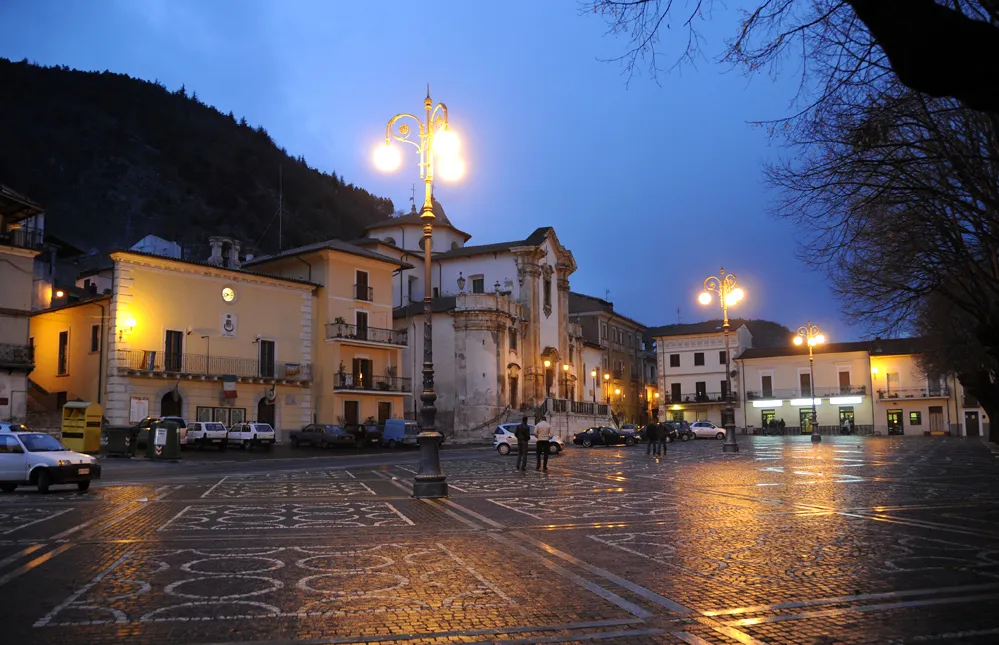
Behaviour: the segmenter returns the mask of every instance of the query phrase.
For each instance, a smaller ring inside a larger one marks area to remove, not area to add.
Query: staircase
[[[58,438],[61,433],[62,412],[58,404],[58,396],[48,392],[29,379],[26,397],[27,409],[25,423],[29,428],[36,431],[45,432]]]

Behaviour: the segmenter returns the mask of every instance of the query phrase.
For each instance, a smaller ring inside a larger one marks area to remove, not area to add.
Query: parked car
[[[415,421],[400,419],[388,419],[385,423],[381,439],[381,444],[390,448],[395,448],[403,446],[417,446],[417,438],[421,430]]]
[[[354,437],[355,446],[359,448],[365,446],[376,446],[380,445],[383,432],[382,427],[374,424],[348,424],[343,426],[345,430]]]
[[[672,427],[677,435],[669,440],[671,441],[678,439],[681,441],[686,441],[697,438],[689,423],[685,421],[674,421],[668,422]]]
[[[135,425],[138,430],[136,441],[136,448],[143,448],[148,444],[150,436],[150,429],[157,423],[161,421],[172,421],[178,424],[178,432],[181,449],[186,448],[188,441],[188,426],[186,421],[182,417],[174,416],[166,416],[162,417],[146,417]]]
[[[708,421],[698,421],[693,423],[690,427],[696,438],[713,438],[721,440],[724,440],[726,435],[724,428],[721,428]]]
[[[645,431],[645,426],[638,426],[635,424],[624,424],[619,427],[621,433],[630,434],[636,438],[636,442],[644,441],[646,436]]]
[[[517,441],[515,431],[519,424],[515,423],[499,424],[494,430],[494,440],[493,445],[501,455],[508,455],[511,451],[516,452],[517,446]],[[554,435],[550,441],[549,450],[549,454],[556,455],[564,449],[564,443],[561,438]],[[536,445],[537,439],[533,424],[529,424],[531,434],[528,449],[530,451],[536,451]]]
[[[200,450],[208,446],[212,446],[224,451],[227,446],[227,439],[228,431],[222,423],[216,422],[192,422],[187,428],[187,437],[188,445],[197,446]]]
[[[269,424],[265,423],[248,422],[233,424],[229,429],[227,433],[227,442],[231,445],[238,445],[242,450],[251,449],[257,446],[261,446],[268,452],[275,441],[275,431]]]
[[[573,436],[573,443],[579,445],[586,447],[591,447],[597,445],[625,445],[630,446],[636,444],[636,437],[630,434],[624,433],[616,429],[608,427],[591,427],[584,431],[577,433]]]
[[[0,490],[11,493],[20,485],[35,485],[40,493],[47,493],[51,485],[76,484],[80,491],[88,490],[92,479],[100,479],[101,467],[97,458],[69,450],[48,434],[32,432],[20,424],[4,424],[0,429]]]
[[[290,442],[292,447],[296,448],[303,445],[316,446],[323,448],[327,448],[337,445],[343,445],[352,446],[356,445],[356,438],[354,434],[347,431],[342,425],[320,424],[309,424],[304,429],[290,432]]]

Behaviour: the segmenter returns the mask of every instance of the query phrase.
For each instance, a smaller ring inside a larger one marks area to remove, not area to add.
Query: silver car
[[[516,429],[519,424],[514,423],[500,424],[495,428],[493,437],[494,439],[493,445],[497,450],[500,455],[506,455],[516,450],[517,442],[515,433]],[[564,447],[564,443],[559,436],[553,436],[550,441],[549,452],[552,456],[558,454]],[[529,423],[531,434],[529,441],[529,451],[536,451],[537,438],[535,434],[534,425]]]
[[[720,440],[725,439],[725,430],[708,421],[698,421],[691,424],[690,427],[696,438],[712,438]]]

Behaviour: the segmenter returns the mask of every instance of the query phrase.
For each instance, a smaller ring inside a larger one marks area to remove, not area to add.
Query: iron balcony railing
[[[37,250],[43,248],[44,235],[44,231],[40,229],[23,227],[0,231],[0,244],[17,247]]]
[[[828,388],[815,387],[816,397],[862,396],[868,393],[865,385],[841,385]]]
[[[339,373],[334,374],[334,390],[352,390],[398,392],[411,392],[411,379],[407,378],[389,375],[373,375],[361,373]]]
[[[882,390],[877,391],[879,399],[902,399],[925,398],[945,398],[950,396],[949,388],[945,386],[935,386],[937,387],[907,388],[894,389],[890,391]]]
[[[354,295],[356,300],[369,301],[369,302],[373,300],[373,288],[365,284],[354,284]]]
[[[28,368],[34,366],[34,347],[30,345],[0,343],[0,367],[7,368]]]
[[[152,373],[187,375],[226,376],[304,381],[310,380],[311,364],[299,362],[294,363],[242,358],[193,354],[170,353],[154,350],[117,350],[113,359],[113,368]]]
[[[551,403],[551,408],[550,412],[561,413],[567,413],[595,416],[604,416],[608,414],[608,405],[597,403],[590,401],[575,401],[564,399],[550,399]]]
[[[781,399],[798,398],[798,390],[792,389],[763,389],[765,390],[749,391],[746,394],[747,400],[764,400]]]
[[[407,331],[387,329],[343,323],[327,323],[326,328],[326,339],[341,339],[356,340],[402,346],[407,346]]]
[[[684,393],[677,397],[667,394],[665,397],[665,403],[670,404],[696,404],[719,403],[723,403],[727,400],[723,392],[696,392],[694,393]],[[738,402],[739,398],[738,392],[734,391],[731,394],[731,399],[733,403]]]

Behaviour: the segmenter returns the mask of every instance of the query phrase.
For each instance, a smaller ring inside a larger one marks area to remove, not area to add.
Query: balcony
[[[367,301],[369,302],[373,300],[373,288],[365,284],[354,284],[354,296],[356,300]]]
[[[43,246],[44,230],[33,228],[22,227],[20,228],[11,228],[5,231],[0,231],[0,244],[16,247],[37,250],[41,250]]]
[[[725,403],[725,396],[720,392],[697,392],[681,394],[678,398],[669,395],[665,395],[665,403],[671,405],[676,404],[687,405],[714,404]],[[739,404],[739,395],[737,391],[733,391],[731,397],[733,405]]]
[[[333,389],[337,391],[372,392],[389,392],[411,394],[411,379],[389,375],[377,375],[346,373],[335,373]]]
[[[31,371],[34,367],[34,349],[31,345],[27,345],[0,343],[0,368],[11,370],[18,370]]]
[[[866,386],[862,385],[842,385],[837,387],[827,388],[815,388],[816,393],[816,397],[831,397],[854,396],[867,396]],[[807,393],[802,396],[807,397]]]
[[[951,395],[949,388],[944,386],[939,386],[935,387],[913,388],[905,388],[895,389],[890,392],[879,390],[878,395],[879,400],[912,399],[922,399],[947,398]]]
[[[523,307],[504,293],[484,293],[480,294],[470,293],[460,293],[455,298],[455,312],[473,312],[477,311],[502,313],[517,320],[525,318]]]
[[[184,377],[189,379],[216,380],[223,376],[233,376],[246,381],[305,383],[311,379],[311,364],[263,361],[255,359],[193,354],[168,354],[162,351],[150,350],[117,350],[112,361],[111,368],[123,373],[169,378]]]
[[[377,344],[403,347],[407,345],[407,331],[387,329],[343,323],[334,322],[326,325],[326,339],[331,340],[355,341],[365,344]]]
[[[746,396],[748,401],[759,400],[773,400],[799,398],[799,390],[791,389],[769,389],[771,390],[751,391],[747,391]]]

